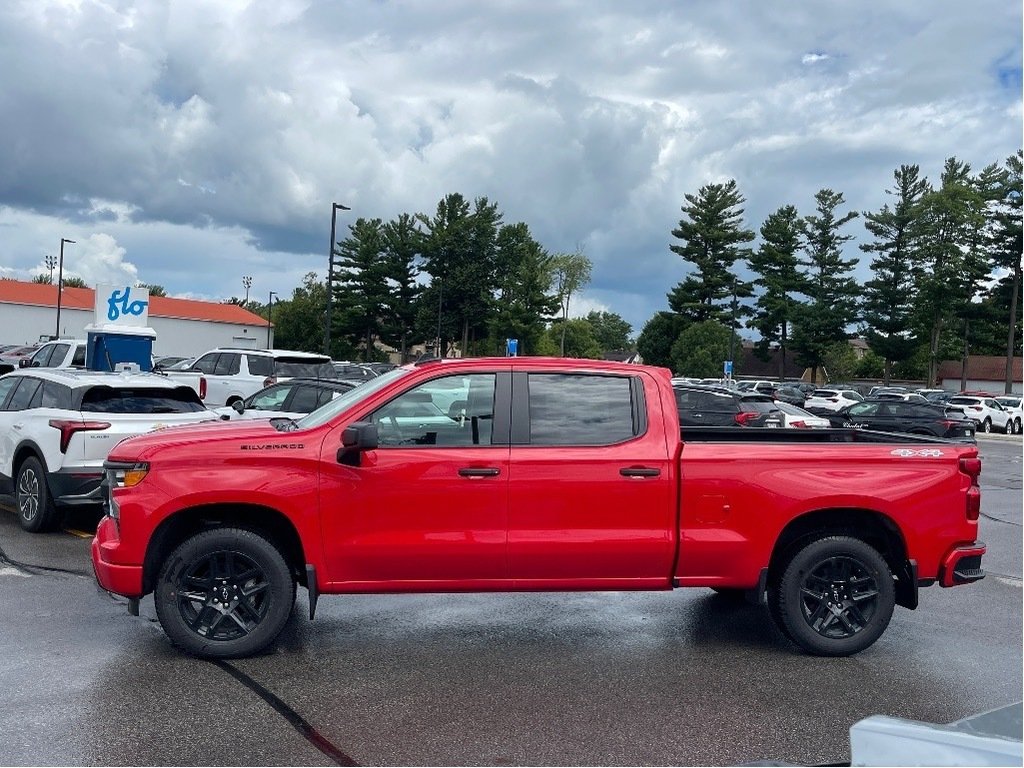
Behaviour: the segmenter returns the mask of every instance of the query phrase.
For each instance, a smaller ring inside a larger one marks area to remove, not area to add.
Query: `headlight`
[[[108,514],[115,519],[119,517],[119,507],[113,493],[114,489],[135,487],[148,475],[149,467],[146,462],[113,462],[107,461],[105,465],[105,498]]]

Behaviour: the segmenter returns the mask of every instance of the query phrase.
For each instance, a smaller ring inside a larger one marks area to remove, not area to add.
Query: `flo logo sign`
[[[149,293],[147,289],[137,287],[104,285],[106,286],[97,286],[95,304],[95,323],[109,325],[148,326]]]

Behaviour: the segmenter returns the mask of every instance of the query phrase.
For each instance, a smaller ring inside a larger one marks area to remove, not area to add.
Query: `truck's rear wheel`
[[[280,551],[264,537],[246,529],[222,528],[199,533],[183,542],[167,559],[162,569],[155,592],[155,601],[158,618],[166,633],[174,643],[189,653],[202,657],[229,658],[254,654],[273,642],[288,620],[295,600],[295,581]]]
[[[809,653],[826,656],[847,656],[868,648],[881,636],[890,621],[895,604],[895,589],[892,573],[880,553],[862,540],[847,536],[829,536],[812,541],[796,552],[785,567],[781,578],[770,592],[771,614],[788,637]]]

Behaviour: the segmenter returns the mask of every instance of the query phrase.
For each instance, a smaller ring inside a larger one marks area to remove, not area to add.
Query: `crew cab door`
[[[510,462],[508,547],[510,573],[517,589],[591,589],[668,588],[674,553],[676,520],[674,459],[670,456],[662,419],[648,419],[648,401],[654,400],[656,414],[672,404],[657,403],[659,392],[653,379],[644,374],[516,372],[513,377],[513,424]]]
[[[473,590],[507,586],[506,536],[509,457],[508,441],[510,385],[507,371],[440,375],[409,389],[356,420],[376,424],[380,446],[361,455],[359,466],[340,465],[335,457],[341,434],[337,429],[325,441],[321,461],[321,515],[330,580],[352,591],[390,588],[399,591]]]

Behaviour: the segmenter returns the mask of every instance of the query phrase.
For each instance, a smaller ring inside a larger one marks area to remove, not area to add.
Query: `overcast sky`
[[[688,269],[669,249],[685,193],[734,177],[746,199],[746,225],[754,230],[781,204],[812,213],[814,191],[826,186],[844,194],[852,211],[880,208],[896,166],[913,162],[935,180],[946,157],[954,154],[976,168],[1004,160],[1021,146],[1021,4],[1018,0],[833,2],[638,1],[322,2],[215,0],[159,3],[78,0],[4,0],[0,13],[0,274],[28,279],[68,236],[64,268],[92,283],[130,279],[164,285],[171,295],[217,298],[243,295],[242,275],[253,276],[252,297],[265,301],[270,289],[287,296],[307,271],[326,272],[332,200],[353,208],[339,217],[340,239],[356,216],[391,218],[402,212],[432,212],[446,192],[496,201],[509,223],[524,221],[549,252],[583,250],[594,262],[593,280],[574,309],[604,308],[622,314],[638,331]],[[859,220],[848,231],[863,238]]]

